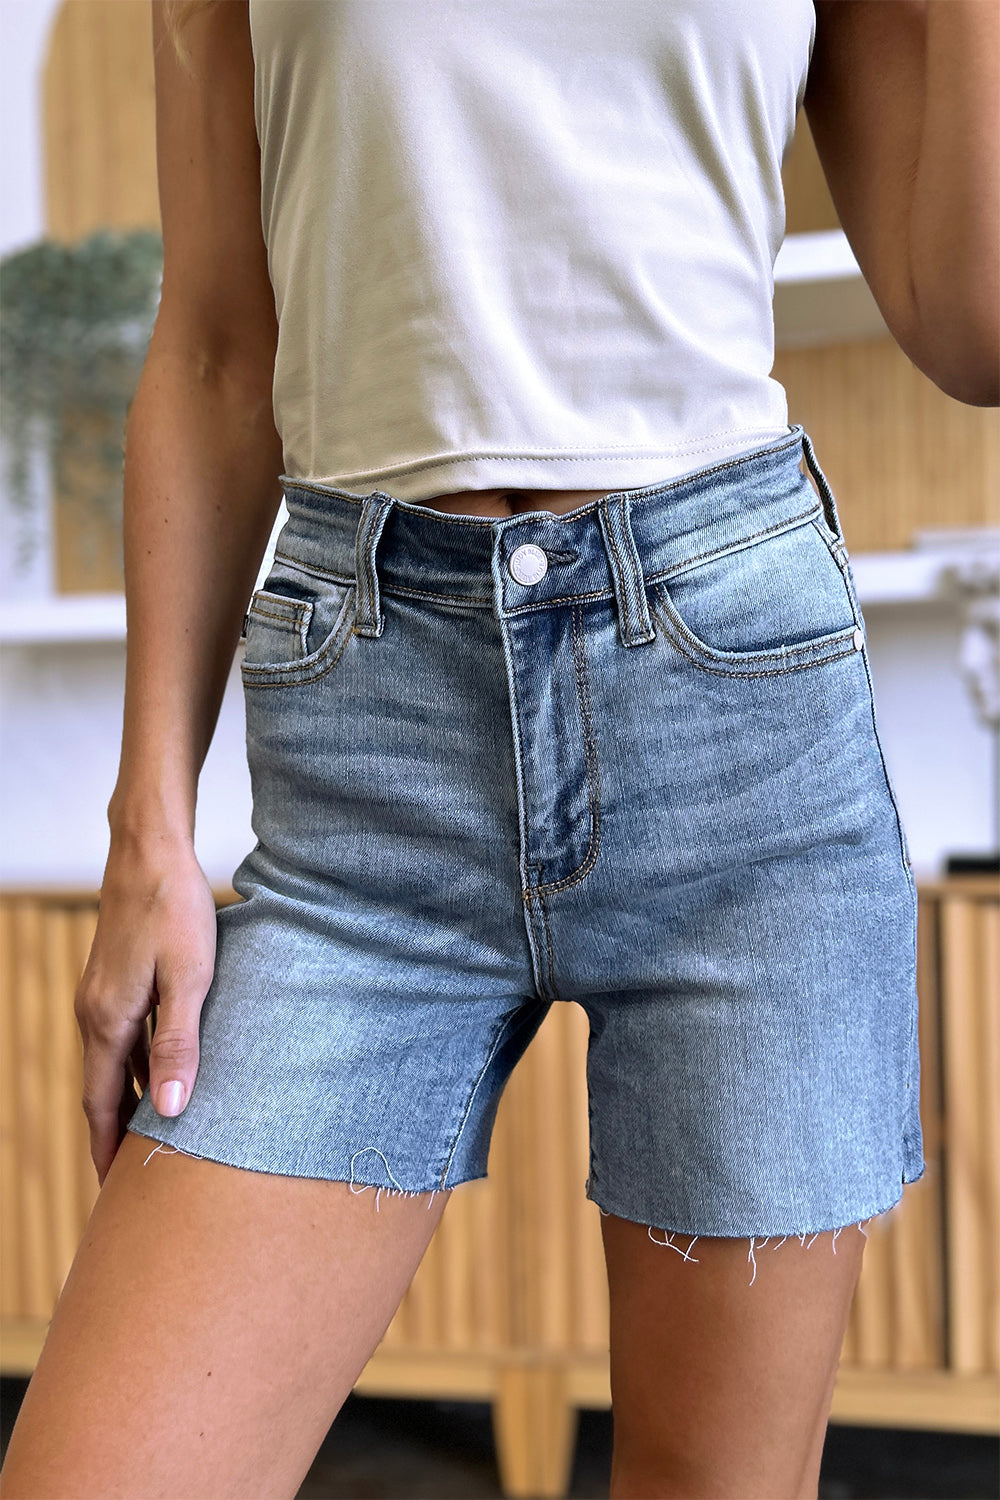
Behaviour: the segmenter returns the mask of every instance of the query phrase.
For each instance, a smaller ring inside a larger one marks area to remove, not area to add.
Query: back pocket
[[[662,627],[675,646],[692,660],[711,669],[733,671],[745,675],[797,669],[859,649],[860,633],[851,592],[845,575],[846,553],[843,542],[815,515],[793,526],[750,539],[723,554],[685,565],[656,583],[653,604]]]

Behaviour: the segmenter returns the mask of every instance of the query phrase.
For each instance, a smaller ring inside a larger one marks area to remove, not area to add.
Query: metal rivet
[[[538,583],[545,575],[548,569],[548,559],[543,549],[533,544],[522,544],[515,549],[509,560],[508,567],[513,578],[519,583],[526,586]]]
[[[864,636],[862,631],[860,628],[856,628],[853,637],[853,643],[856,650],[861,650],[864,644]]]

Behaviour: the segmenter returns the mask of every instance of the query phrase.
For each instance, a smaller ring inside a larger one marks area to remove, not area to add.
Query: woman
[[[912,361],[958,401],[997,405],[997,7],[993,0],[622,4],[208,0],[171,17],[153,0],[158,162],[165,255],[162,304],[129,420],[125,471],[128,658],[124,733],[97,936],[77,996],[92,1150],[102,1188],[11,1438],[5,1496],[291,1496],[394,1313],[455,1186],[482,1174],[503,1083],[552,1002],[576,999],[590,1016],[591,1177],[608,1264],[615,1438],[612,1495],[815,1496],[835,1370],[869,1221],[920,1176],[913,873],[875,729],[864,633],[833,495],[771,369],[770,272],[784,226],[779,167],[803,101],[842,222],[891,331]],[[244,682],[257,844],[233,877],[243,901],[219,913],[193,852],[194,796],[246,611]],[[283,491],[290,511],[266,582],[245,610]]]

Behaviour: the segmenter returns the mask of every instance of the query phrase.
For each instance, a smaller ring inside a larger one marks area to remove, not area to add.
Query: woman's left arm
[[[864,276],[894,338],[913,363],[950,397],[974,406],[1000,406],[1000,0],[815,0],[817,31],[803,106],[839,219]]]

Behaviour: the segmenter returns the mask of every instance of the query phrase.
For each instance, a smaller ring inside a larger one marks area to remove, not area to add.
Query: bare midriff
[[[451,513],[504,517],[534,510],[546,510],[556,513],[569,511],[611,493],[607,491],[587,490],[576,491],[539,489],[529,490],[506,489],[453,492],[413,502]]]

